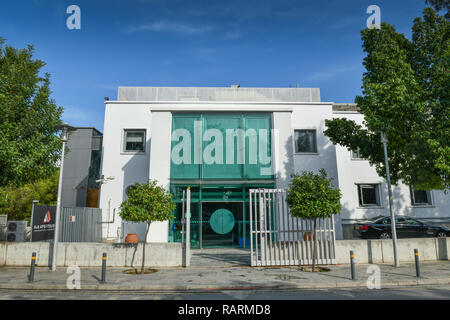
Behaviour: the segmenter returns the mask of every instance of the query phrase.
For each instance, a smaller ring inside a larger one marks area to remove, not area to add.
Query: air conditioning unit
[[[11,242],[24,242],[25,240],[26,235],[27,221],[8,221],[7,225],[6,236],[6,241]]]
[[[6,241],[6,237],[7,221],[7,215],[0,215],[0,241]]]
[[[7,219],[8,215],[0,215],[0,227],[7,226]]]

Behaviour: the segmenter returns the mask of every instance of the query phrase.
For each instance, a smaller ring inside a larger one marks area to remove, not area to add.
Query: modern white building
[[[339,104],[321,101],[319,88],[243,88],[233,86],[228,88],[194,87],[119,87],[117,101],[106,101],[103,143],[102,174],[104,178],[100,194],[100,203],[104,216],[104,239],[112,241],[121,241],[129,233],[137,233],[142,238],[145,226],[141,224],[130,224],[120,220],[118,208],[127,195],[127,189],[137,182],[142,183],[155,179],[174,194],[174,200],[178,203],[174,221],[153,223],[147,241],[154,242],[180,241],[179,221],[181,216],[181,190],[189,186],[192,191],[192,230],[193,247],[240,246],[248,243],[248,190],[254,188],[287,188],[291,173],[324,169],[342,191],[342,213],[336,217],[336,239],[351,238],[350,224],[362,219],[389,214],[386,183],[366,161],[344,147],[333,145],[323,133],[326,119],[346,117],[362,124],[363,118],[354,104]],[[407,186],[401,184],[393,187],[395,212],[399,215],[406,215],[422,218],[450,218],[450,196],[440,191],[425,192],[412,190]],[[233,221],[231,231],[224,227],[225,222]]]

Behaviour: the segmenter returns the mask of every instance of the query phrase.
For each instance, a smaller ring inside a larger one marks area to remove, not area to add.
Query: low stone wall
[[[102,266],[102,254],[107,253],[107,265],[111,267],[137,267],[141,265],[142,261],[142,243],[136,244],[114,243],[58,243],[57,266],[70,266],[75,265],[81,267]],[[52,245],[48,242],[16,243],[0,242],[0,266],[30,266],[32,252],[36,252],[36,266],[51,266],[52,252]],[[146,263],[146,267],[173,267],[182,266],[182,247],[180,243],[147,243],[145,257]]]
[[[336,240],[336,255],[338,264],[345,264],[350,263],[349,251],[353,250],[355,254],[355,263],[369,264],[374,263],[394,263],[393,244],[393,240]],[[419,238],[397,239],[398,256],[399,262],[414,262],[414,249],[418,249],[419,255],[421,261],[432,260],[448,260],[450,256],[450,237],[445,238]]]
[[[107,265],[111,267],[140,267],[142,260],[142,243],[137,244],[113,243],[58,243],[57,266],[68,266],[75,265],[81,267],[87,267],[102,266],[102,253],[107,253]],[[349,250],[355,251],[355,262],[362,264],[393,263],[393,245],[392,240],[336,240],[336,264],[349,264]],[[0,242],[0,266],[30,266],[32,252],[36,252],[37,258],[35,263],[39,266],[51,266],[52,250],[50,242],[17,243]],[[414,262],[414,249],[419,249],[420,261],[433,260],[448,260],[450,256],[450,238],[419,238],[415,239],[397,239],[399,262]],[[181,243],[146,243],[146,267],[173,267],[182,266],[183,256]]]

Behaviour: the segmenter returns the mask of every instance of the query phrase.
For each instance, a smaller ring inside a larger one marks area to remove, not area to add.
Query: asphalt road
[[[76,290],[72,291],[57,292],[53,291],[22,291],[0,290],[0,300],[114,300],[450,300],[450,285],[443,286],[423,287],[410,287],[390,289],[375,289],[371,290],[365,289],[333,289],[311,290],[283,291],[272,291],[268,292],[260,291],[226,291],[199,293],[159,293],[137,292],[103,292],[81,291]]]

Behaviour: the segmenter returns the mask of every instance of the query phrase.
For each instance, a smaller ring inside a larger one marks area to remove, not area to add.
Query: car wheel
[[[390,234],[386,232],[382,232],[379,236],[379,239],[391,239],[391,235]]]
[[[441,238],[442,237],[446,237],[447,236],[446,233],[441,231],[440,233],[439,231],[436,235],[436,237]]]

